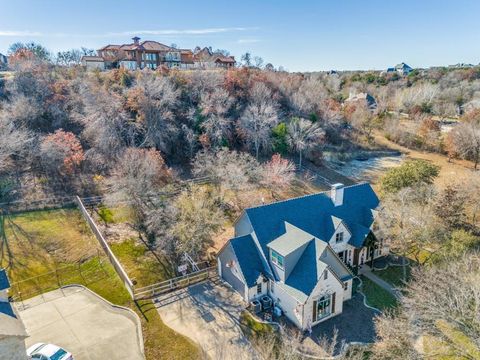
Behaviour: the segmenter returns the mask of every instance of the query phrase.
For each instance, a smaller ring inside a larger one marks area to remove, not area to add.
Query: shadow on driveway
[[[376,335],[374,324],[374,319],[380,312],[365,307],[363,303],[363,296],[356,292],[349,301],[343,303],[343,312],[339,315],[319,324],[312,329],[312,340],[318,344],[320,338],[332,339],[335,327],[338,330],[336,354],[340,349],[342,343],[358,342],[367,343],[373,343]]]

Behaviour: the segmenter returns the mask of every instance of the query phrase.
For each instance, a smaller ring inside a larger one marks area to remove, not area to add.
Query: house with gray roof
[[[229,240],[218,254],[218,268],[221,278],[240,294],[247,303],[267,295],[273,300],[275,306],[281,309],[283,314],[302,330],[308,329],[342,312],[343,302],[349,300],[352,295],[353,268],[388,253],[388,248],[372,232],[379,202],[378,198],[370,185],[365,183],[345,187],[341,184],[335,184],[330,191],[305,196],[246,209],[235,224],[235,237]]]

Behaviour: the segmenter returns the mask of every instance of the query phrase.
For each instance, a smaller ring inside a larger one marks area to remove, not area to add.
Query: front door
[[[339,258],[343,261],[341,262],[345,262],[344,255],[345,257],[345,251],[341,251],[343,252],[339,252],[338,254]]]

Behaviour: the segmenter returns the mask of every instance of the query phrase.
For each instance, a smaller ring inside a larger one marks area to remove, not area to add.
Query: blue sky
[[[198,45],[226,49],[239,58],[242,53],[250,51],[277,66],[281,65],[292,71],[340,69],[381,69],[403,61],[415,67],[461,63],[480,63],[480,28],[479,24],[480,0],[403,0],[397,1],[363,0],[242,0],[238,1],[180,0],[172,1],[112,0],[0,0],[0,52],[5,53],[11,43],[18,41],[34,41],[42,43],[53,52],[83,46],[95,49],[109,43],[126,43],[134,35],[168,44],[174,43],[183,48],[192,48]]]

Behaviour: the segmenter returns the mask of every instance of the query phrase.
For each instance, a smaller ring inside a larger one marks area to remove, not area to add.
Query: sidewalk
[[[368,266],[364,265],[360,270],[359,268],[359,274],[363,275],[367,278],[375,283],[387,291],[391,294],[398,299],[401,295],[400,291],[394,287],[389,283],[374,274]]]

